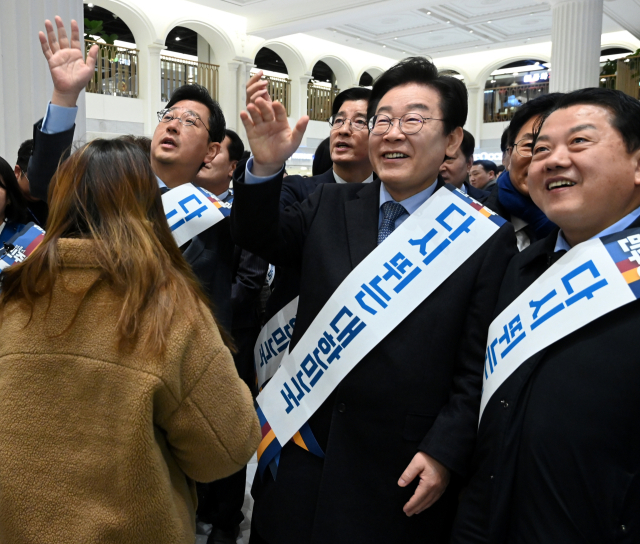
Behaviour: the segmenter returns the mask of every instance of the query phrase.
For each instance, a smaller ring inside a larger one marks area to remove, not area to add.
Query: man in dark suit
[[[369,159],[369,132],[366,126],[368,101],[371,93],[369,89],[357,87],[345,90],[337,95],[332,106],[332,115],[329,120],[331,129],[328,146],[333,167],[318,175],[308,178],[297,176],[286,176],[283,181],[280,198],[280,206],[282,210],[296,202],[300,203],[307,199],[320,185],[328,183],[371,183],[374,178],[373,170]],[[277,267],[272,287],[272,293],[267,302],[265,313],[266,322],[299,294],[300,278],[297,269]],[[265,83],[259,73],[254,75],[247,85],[247,104],[252,103],[259,97],[268,100],[268,95],[264,94]]]
[[[231,298],[232,320],[231,331],[237,351],[234,355],[237,372],[253,392],[256,384],[253,355],[254,345],[260,331],[261,320],[260,297],[268,266],[268,262],[237,246],[234,249],[232,273],[233,279]],[[239,526],[243,519],[242,508],[245,496],[246,480],[246,466],[243,469],[228,477],[208,484],[198,484],[199,503],[197,512],[199,521],[211,524],[212,528],[208,540],[208,544],[234,544],[239,533]],[[244,145],[238,134],[226,128],[220,151],[212,161],[201,168],[196,178],[195,183],[211,192],[224,202],[229,203],[233,201],[233,192],[230,186],[233,174],[244,153]]]
[[[40,32],[39,38],[52,76],[54,91],[44,119],[35,124],[34,131],[34,152],[29,165],[28,176],[31,193],[34,197],[46,201],[50,181],[60,159],[72,144],[78,96],[94,73],[97,46],[92,47],[85,62],[80,44],[77,22],[71,22],[72,36],[68,39],[62,20],[56,16],[58,38],[50,20],[45,23],[47,34]],[[205,88],[195,85],[186,85],[174,91],[160,122],[155,129],[152,141],[150,161],[162,193],[185,183],[194,182],[202,165],[213,160],[219,151],[225,128],[224,116],[218,104],[212,100]],[[209,299],[219,323],[228,331],[232,325],[231,294],[234,244],[231,237],[227,218],[195,237],[182,247],[184,257],[191,266]]]
[[[457,543],[517,544],[532,542],[575,544],[612,542],[631,543],[640,542],[640,436],[637,431],[640,414],[640,368],[637,357],[637,332],[640,325],[640,303],[635,300],[597,318],[529,357],[503,382],[488,401],[480,423],[477,449],[474,455],[474,475],[462,501],[452,542]],[[533,159],[529,168],[528,187],[532,199],[559,228],[515,257],[510,263],[502,285],[496,315],[507,307],[567,251],[583,242],[640,226],[640,102],[620,92],[602,89],[585,89],[562,96],[543,124],[533,145]]]
[[[452,157],[446,157],[440,169],[440,175],[444,183],[450,183],[474,199],[481,203],[485,201],[490,193],[476,188],[468,183],[469,171],[474,163],[473,153],[475,148],[475,140],[472,134],[463,129],[463,138],[461,146]]]
[[[492,187],[489,195],[483,202],[485,206],[513,224],[516,234],[519,250],[523,250],[532,243],[548,235],[554,226],[534,202],[530,199],[527,183],[529,166],[531,162],[531,150],[534,128],[539,119],[552,109],[562,95],[558,93],[551,93],[530,101],[520,107],[509,124],[507,136],[509,163],[508,169],[499,176],[497,184]]]
[[[500,280],[508,261],[516,250],[512,227],[506,224],[393,330],[341,382],[308,422],[325,456],[323,460],[289,441],[282,450],[275,482],[267,469],[263,481],[256,481],[251,542],[277,544],[344,544],[354,542],[448,542],[461,479],[466,474],[476,434],[485,340]],[[258,99],[241,114],[253,153],[245,173],[234,180],[235,202],[231,217],[234,237],[239,244],[277,264],[297,268],[301,273],[300,303],[291,345],[292,350],[339,285],[389,232],[420,207],[440,185],[436,180],[444,157],[453,155],[460,144],[467,111],[466,89],[457,79],[438,75],[437,68],[425,58],[412,58],[395,65],[376,81],[368,107],[371,161],[380,179],[368,184],[324,184],[305,201],[281,211],[279,201],[283,162],[300,143],[308,118],[303,118],[291,130],[283,105]],[[406,212],[389,219],[388,210],[402,209]]]

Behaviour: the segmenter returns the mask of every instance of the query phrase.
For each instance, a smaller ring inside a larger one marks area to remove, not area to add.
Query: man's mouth
[[[576,185],[576,183],[568,180],[556,180],[556,181],[549,182],[547,186],[547,190],[552,191],[550,190],[556,189],[562,187],[572,187],[572,186]]]
[[[402,153],[395,152],[391,153],[386,153],[382,156],[386,159],[399,159],[408,158],[408,155]]]
[[[166,147],[177,147],[175,140],[169,137],[167,137],[162,140],[161,141],[161,146]]]
[[[349,149],[351,146],[343,142],[338,142],[335,147],[337,149]]]

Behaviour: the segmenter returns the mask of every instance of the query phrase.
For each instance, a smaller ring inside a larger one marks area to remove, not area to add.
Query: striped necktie
[[[382,243],[395,229],[395,223],[398,218],[407,213],[406,209],[400,204],[392,201],[388,201],[382,204],[382,208],[383,218],[379,229],[378,238],[378,244]]]

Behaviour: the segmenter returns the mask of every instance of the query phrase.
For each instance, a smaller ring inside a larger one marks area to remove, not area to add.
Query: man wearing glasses
[[[436,290],[403,319],[400,325],[380,340],[336,386],[307,422],[322,454],[314,454],[291,440],[281,446],[277,471],[266,470],[253,488],[255,503],[252,521],[251,544],[345,544],[353,542],[448,542],[462,477],[467,473],[476,433],[485,342],[501,278],[516,249],[512,226],[504,224]],[[257,98],[241,115],[253,153],[244,173],[235,180],[236,197],[231,217],[234,236],[239,244],[273,263],[296,268],[302,274],[298,312],[290,346],[291,352],[340,284],[397,228],[443,185],[436,180],[445,156],[452,156],[460,146],[467,113],[467,95],[463,84],[455,78],[440,76],[431,61],[418,57],[406,59],[389,70],[375,82],[368,106],[369,158],[379,179],[367,184],[323,184],[304,202],[281,211],[278,203],[284,162],[298,146],[309,119],[303,117],[291,130],[282,105]]]
[[[539,97],[524,104],[516,112],[508,128],[507,149],[509,156],[509,165],[507,170],[501,175],[484,204],[504,218],[512,223],[516,232],[518,248],[521,251],[536,241],[545,237],[555,227],[531,199],[527,185],[528,174],[532,150],[533,134],[537,121],[553,108],[562,95],[558,92]]]

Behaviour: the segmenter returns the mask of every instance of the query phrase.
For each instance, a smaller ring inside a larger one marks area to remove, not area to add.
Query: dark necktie
[[[169,188],[165,186],[162,186],[158,189],[160,189],[161,195],[162,195],[169,191]]]
[[[395,229],[395,223],[398,218],[407,213],[406,209],[399,203],[390,201],[383,203],[382,208],[383,218],[379,229],[378,238],[378,244],[382,243]]]

